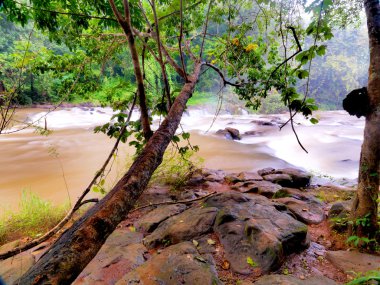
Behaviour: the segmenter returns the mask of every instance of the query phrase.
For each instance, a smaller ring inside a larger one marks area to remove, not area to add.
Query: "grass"
[[[193,172],[197,169],[201,167],[202,163],[202,159],[198,158],[194,158],[194,152],[188,151],[182,156],[174,149],[168,149],[165,153],[163,160],[161,164],[156,170],[152,176],[150,184],[163,184],[171,186],[171,190],[177,190],[181,187],[185,185]]]
[[[5,213],[0,216],[0,245],[16,239],[27,237],[34,238],[43,234],[56,225],[65,215],[69,209],[68,203],[60,206],[55,206],[48,201],[42,199],[32,192],[23,190],[19,205],[19,211],[6,210]]]
[[[194,92],[194,93],[187,103],[187,106],[197,106],[209,104],[214,104],[216,105],[218,100],[218,96],[216,94],[209,92]]]

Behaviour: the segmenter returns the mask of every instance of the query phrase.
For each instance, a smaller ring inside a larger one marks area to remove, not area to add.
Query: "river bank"
[[[143,283],[151,279],[152,284],[170,284],[174,280],[183,280],[188,284],[234,284],[255,285],[290,284],[314,285],[319,284],[344,284],[356,276],[377,267],[380,256],[359,253],[355,251],[346,251],[350,246],[344,242],[348,236],[331,231],[332,220],[338,209],[336,200],[348,202],[353,193],[351,189],[309,185],[311,175],[295,169],[266,169],[255,172],[228,173],[223,171],[206,169],[194,172],[183,187],[173,192],[165,185],[151,185],[138,201],[139,206],[150,205],[133,210],[107,240],[97,255],[72,284],[128,284],[133,281]],[[10,284],[38,260],[51,244],[52,239],[42,245],[1,263],[0,274]],[[324,191],[329,191],[335,201],[321,199],[320,195]],[[351,194],[345,197],[341,193]]]

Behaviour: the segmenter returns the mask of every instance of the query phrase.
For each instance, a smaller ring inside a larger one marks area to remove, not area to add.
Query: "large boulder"
[[[223,136],[227,139],[232,140],[239,140],[241,139],[239,130],[229,127],[227,127],[223,130],[219,130],[215,133],[218,135]]]
[[[212,207],[204,208],[196,207],[187,210],[175,216],[169,218],[163,222],[149,235],[143,241],[148,248],[153,248],[159,245],[174,244],[184,241],[191,240],[211,231],[213,226],[218,209]]]
[[[129,285],[175,285],[179,284],[194,285],[216,285],[221,284],[217,276],[214,263],[211,257],[205,258],[198,253],[197,250],[191,242],[184,242],[169,247],[153,257],[148,261],[123,277],[115,284],[120,285],[128,284]]]
[[[232,271],[242,274],[250,274],[254,268],[260,268],[264,273],[278,268],[286,255],[300,250],[308,246],[307,231],[307,226],[296,220],[285,212],[280,212],[270,200],[262,196],[253,194],[244,194],[233,191],[223,193],[219,193],[207,199],[204,204],[209,207],[218,208],[219,212],[216,218],[214,228],[225,250],[225,256],[230,263]]]

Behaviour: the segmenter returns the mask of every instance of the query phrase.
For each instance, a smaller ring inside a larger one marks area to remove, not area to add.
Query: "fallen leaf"
[[[206,260],[204,258],[197,256],[194,257],[194,258],[199,261],[205,263],[206,263]]]
[[[214,245],[217,243],[212,239],[208,239],[207,242],[209,245]]]
[[[224,262],[223,260],[222,266],[221,264],[222,269],[227,270],[230,268],[230,264],[226,259]]]

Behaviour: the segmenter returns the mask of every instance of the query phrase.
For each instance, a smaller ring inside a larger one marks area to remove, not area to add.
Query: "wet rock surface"
[[[345,272],[349,274],[355,275],[355,273],[364,273],[371,270],[379,270],[380,264],[380,256],[372,255],[355,251],[328,251],[326,257],[331,263]]]
[[[122,277],[116,284],[118,285],[129,284],[129,285],[136,284],[146,285],[155,284],[159,285],[164,284],[182,284],[197,285],[201,284],[208,285],[215,285],[222,284],[218,278],[213,260],[208,260],[200,255],[194,245],[189,242],[185,242],[170,246],[154,256],[151,259],[131,272]]]
[[[169,192],[168,187],[157,186],[147,189],[139,200],[137,207],[149,205],[130,214],[109,237],[94,259],[89,263],[73,284],[153,284],[158,285],[197,284],[236,284],[235,280],[241,280],[243,284],[304,284],[308,285],[321,284],[338,284],[319,271],[332,265],[345,271],[355,267],[357,271],[372,268],[369,264],[380,264],[379,260],[356,255],[352,253],[328,252],[320,243],[310,242],[307,223],[310,229],[325,219],[326,205],[304,188],[310,183],[310,176],[301,170],[268,168],[257,172],[226,173],[220,170],[204,169],[195,173],[186,189],[176,192]],[[27,270],[48,247],[43,246],[19,255],[12,259],[0,261],[0,275],[10,285]],[[347,210],[345,205],[333,204],[328,214],[332,217],[338,217]],[[287,271],[291,272],[292,276],[279,274],[265,275],[272,272],[279,273]],[[307,261],[313,268],[298,266]],[[3,247],[10,248],[18,242]],[[232,275],[235,281],[229,281]]]
[[[134,224],[135,227],[138,231],[143,232],[149,233],[156,229],[159,224],[168,218],[182,212],[186,209],[186,205],[182,204],[174,204],[172,205],[164,205],[155,209],[147,214],[145,215]]]
[[[96,284],[114,284],[124,275],[131,270],[144,263],[147,250],[141,243],[143,237],[142,233],[134,232],[127,230],[116,229],[109,237],[98,253],[93,259],[85,268],[73,283],[79,285],[89,284],[87,285]]]
[[[274,275],[267,275],[262,277],[257,281],[252,284],[257,285],[323,285],[336,285],[338,284],[334,281],[323,276],[313,277],[312,277],[308,279],[300,279],[296,277],[288,275],[281,275],[278,274]]]
[[[262,197],[253,195],[249,196],[240,193],[232,192],[220,193],[206,200],[205,204],[219,209],[214,228],[225,250],[227,259],[231,265],[231,269],[236,272],[242,274],[249,274],[255,266],[265,272],[276,269],[280,266],[285,255],[301,249],[307,247],[307,227],[302,223],[296,220],[292,217],[277,210],[269,200]],[[253,259],[253,263],[250,264],[249,259]]]
[[[163,244],[173,244],[192,239],[200,236],[211,231],[217,212],[217,208],[202,208],[198,207],[196,208],[192,208],[181,213],[166,220],[158,226],[156,230],[146,237],[143,242],[149,249]]]

